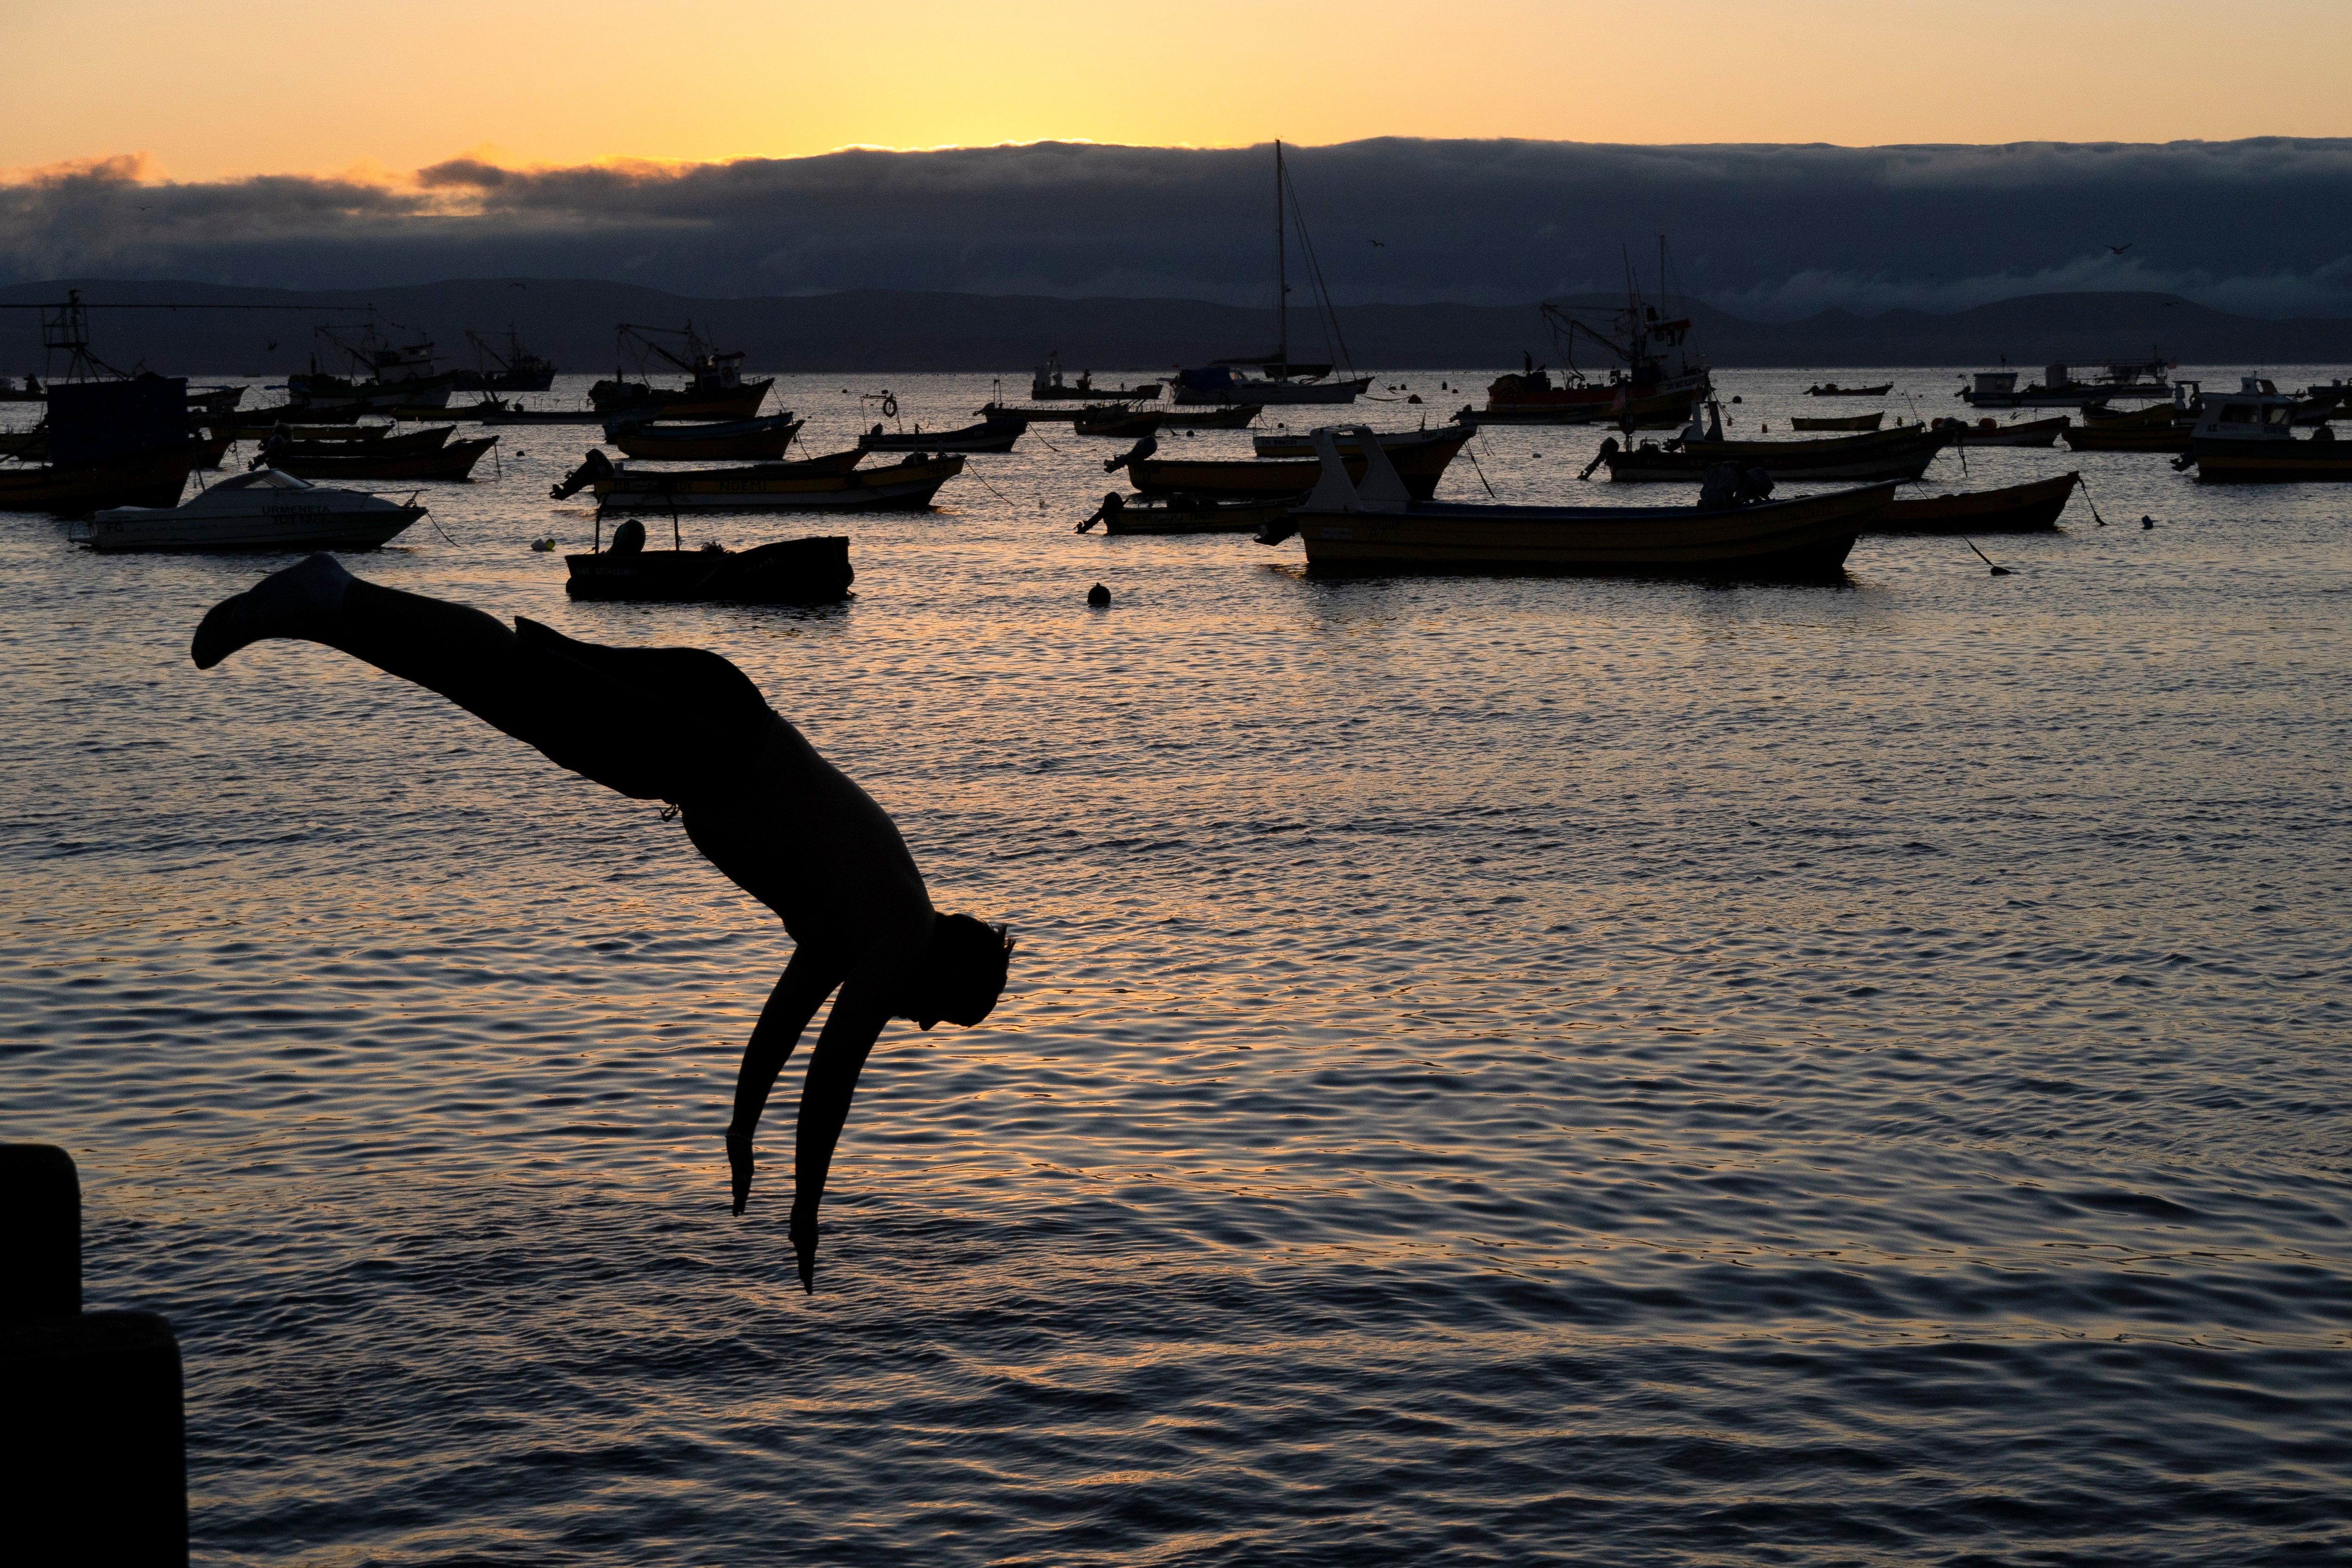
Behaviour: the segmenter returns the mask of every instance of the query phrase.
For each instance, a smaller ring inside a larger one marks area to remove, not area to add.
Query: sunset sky
[[[147,178],[371,172],[392,178],[462,153],[508,164],[802,156],[855,143],[905,148],[1055,139],[1229,147],[1281,137],[1313,145],[1371,136],[1513,137],[1610,142],[2137,141],[2343,134],[2352,124],[2342,72],[2352,53],[2352,5],[2338,0],[2273,0],[2241,10],[2207,0],[2133,0],[2127,5],[1976,0],[1962,7],[1822,0],[1634,7],[1500,0],[1469,8],[1381,0],[1277,5],[1222,0],[1147,8],[1034,0],[1016,5],[783,6],[775,4],[412,0],[395,8],[289,6],[284,0],[83,0],[72,5],[7,5],[0,33],[13,59],[0,166],[22,173],[71,160],[144,153]]]

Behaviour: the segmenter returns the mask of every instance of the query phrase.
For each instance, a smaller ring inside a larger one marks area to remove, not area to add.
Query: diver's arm
[[[731,1173],[734,1214],[744,1213],[753,1173],[752,1138],[774,1082],[811,1018],[841,976],[839,967],[818,959],[805,944],[797,949],[764,1006],[747,1044],[739,1073],[732,1117],[726,1138]]]
[[[892,1013],[886,986],[861,976],[847,981],[831,1010],[806,1070],[798,1121],[795,1167],[795,1193],[790,1229],[804,1289],[813,1292],[814,1265],[817,1238],[817,1214],[828,1172],[864,1062]]]

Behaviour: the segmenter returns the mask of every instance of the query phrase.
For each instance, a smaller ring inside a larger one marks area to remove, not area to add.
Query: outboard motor
[[[551,499],[564,500],[598,480],[613,478],[616,470],[600,448],[592,448],[587,453],[584,461],[551,489]]]
[[[1697,507],[1702,511],[1717,511],[1734,509],[1739,505],[1742,477],[1736,464],[1727,461],[1711,465],[1705,472]]]
[[[1158,443],[1155,436],[1147,434],[1126,453],[1104,462],[1105,472],[1112,472],[1147,459],[1157,452]]]
[[[1769,501],[1776,487],[1772,477],[1761,468],[1750,468],[1742,478],[1738,496],[1741,504],[1757,504]]]
[[[646,529],[640,521],[633,518],[623,521],[615,529],[608,553],[612,555],[629,556],[643,553],[646,539]]]

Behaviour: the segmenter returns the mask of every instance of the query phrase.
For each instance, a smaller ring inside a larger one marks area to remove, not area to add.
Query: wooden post
[[[32,1563],[86,1562],[184,1568],[188,1560],[181,1367],[169,1321],[153,1312],[80,1310],[79,1184],[71,1160],[61,1149],[37,1144],[0,1144],[0,1381],[8,1393],[0,1411],[0,1506],[10,1559]]]

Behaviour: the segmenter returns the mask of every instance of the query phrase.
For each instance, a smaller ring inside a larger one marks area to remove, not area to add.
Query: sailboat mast
[[[1285,235],[1282,143],[1277,139],[1275,144],[1276,159],[1276,228],[1277,268],[1277,310],[1278,342],[1277,356],[1283,366],[1276,374],[1286,376],[1288,364],[1286,257]]]

